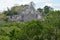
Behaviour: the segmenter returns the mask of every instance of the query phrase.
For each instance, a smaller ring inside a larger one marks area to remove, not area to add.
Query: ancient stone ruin
[[[10,16],[9,15],[8,21],[21,21],[25,22],[26,21],[37,20],[41,20],[42,19],[41,14],[40,12],[35,9],[32,5],[27,5],[29,6],[25,6],[21,12],[18,12],[18,15]]]

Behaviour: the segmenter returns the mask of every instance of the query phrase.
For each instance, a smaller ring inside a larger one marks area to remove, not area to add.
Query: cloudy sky
[[[0,0],[0,11],[7,10],[7,7],[10,8],[13,6],[18,4],[19,5],[23,4],[27,4],[32,1],[35,3],[35,8],[37,8],[41,7],[42,8],[46,5],[53,7],[55,10],[60,10],[60,0]]]

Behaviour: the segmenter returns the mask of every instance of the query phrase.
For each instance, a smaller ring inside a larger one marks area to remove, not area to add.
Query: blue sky
[[[7,10],[7,6],[9,8],[14,7],[12,6],[19,4],[17,5],[25,4],[29,4],[29,2],[33,1],[35,4],[35,8],[37,8],[41,7],[42,8],[46,5],[53,7],[55,10],[60,10],[60,0],[0,0],[0,11],[2,11]]]

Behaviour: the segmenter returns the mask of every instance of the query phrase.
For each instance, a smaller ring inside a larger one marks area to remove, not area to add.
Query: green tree
[[[59,31],[59,24],[58,26],[60,18],[59,17],[60,13],[59,15],[60,12],[59,11],[56,11],[52,12],[46,15],[46,21],[48,25],[48,27],[54,28],[53,29],[54,33],[53,31],[54,35],[53,33],[54,36],[53,36],[55,40],[58,40],[58,34],[59,36],[58,32],[59,33],[58,29]]]
[[[42,13],[43,13],[43,9],[39,8],[37,10]]]
[[[40,21],[33,21],[29,22],[25,23],[26,24],[22,27],[27,40],[40,40],[40,37],[38,36],[40,36],[43,29],[43,26],[42,26]]]
[[[51,11],[53,11],[53,8],[49,6],[45,6],[44,9],[44,13],[46,14],[50,12]]]

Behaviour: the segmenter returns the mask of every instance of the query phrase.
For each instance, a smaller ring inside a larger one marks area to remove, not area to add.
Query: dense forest
[[[51,7],[50,6],[46,6],[43,8],[39,8],[37,9],[41,14],[42,12],[42,18],[43,16],[44,20],[33,20],[25,22],[16,21],[14,22],[9,22],[7,21],[8,17],[6,16],[11,15],[9,16],[15,15],[19,12],[17,11],[21,11],[23,7],[28,6],[26,5],[21,5],[19,6],[15,6],[11,8],[12,9],[7,8],[8,10],[7,11],[3,11],[0,15],[0,40],[60,40],[60,11],[59,10],[55,10]]]

